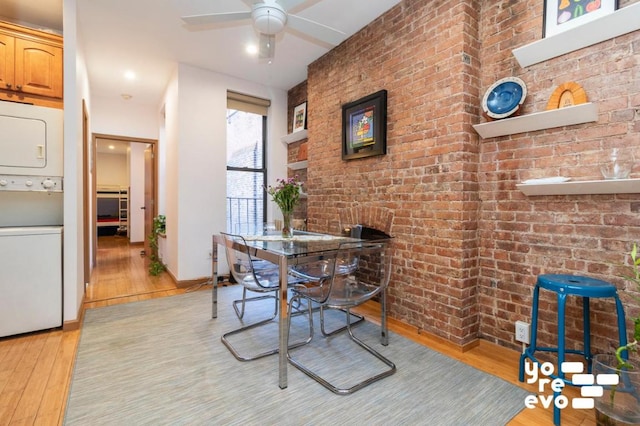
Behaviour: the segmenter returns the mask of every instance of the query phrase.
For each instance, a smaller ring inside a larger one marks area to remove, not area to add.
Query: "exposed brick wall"
[[[541,38],[542,4],[519,1],[467,1],[457,2],[405,0],[363,30],[309,66],[305,89],[298,85],[289,95],[290,110],[301,101],[308,99],[308,168],[307,173],[309,229],[320,231],[336,230],[340,210],[385,208],[394,212],[394,267],[389,293],[390,315],[463,346],[479,337],[516,349],[513,323],[517,320],[529,321],[532,290],[537,274],[553,272],[587,274],[623,285],[625,255],[632,241],[640,241],[640,194],[527,197],[514,187],[519,181],[533,177],[565,175],[577,180],[601,178],[597,164],[611,146],[640,147],[640,35],[638,31],[522,69],[510,51]],[[482,122],[480,102],[487,87],[505,76],[518,76],[526,82],[529,93],[522,112],[526,114],[543,110],[554,88],[567,81],[577,81],[599,108],[599,122],[481,140],[471,125]],[[341,105],[382,89],[388,90],[387,155],[344,162],[341,158]],[[593,304],[594,349],[605,350],[611,343],[614,310],[608,301]],[[547,344],[555,332],[555,301],[544,295],[540,338]],[[569,346],[575,346],[581,330],[580,301],[569,301]],[[626,300],[628,316],[638,314],[638,307]],[[634,2],[621,1],[621,8]]]
[[[307,100],[307,82],[304,81],[288,91],[288,132],[291,133],[293,126],[293,114],[294,108]],[[287,163],[293,163],[298,161],[298,154],[301,145],[307,142],[307,138],[293,143],[288,146],[288,154]],[[294,211],[294,218],[299,219],[307,219],[307,199],[303,198]],[[296,176],[304,183],[303,187],[306,192],[307,188],[307,169],[301,169],[299,170],[288,170],[288,177],[292,177]],[[310,121],[307,116],[307,123]]]

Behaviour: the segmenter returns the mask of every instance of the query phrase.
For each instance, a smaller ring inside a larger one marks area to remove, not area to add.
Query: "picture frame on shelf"
[[[542,37],[546,38],[563,32],[612,13],[618,8],[618,0],[544,0],[543,25],[543,30]]]
[[[292,133],[303,130],[307,128],[307,102],[305,101],[294,108],[293,118]]]
[[[386,154],[387,112],[387,90],[381,90],[377,92],[342,106],[342,160],[350,160]]]

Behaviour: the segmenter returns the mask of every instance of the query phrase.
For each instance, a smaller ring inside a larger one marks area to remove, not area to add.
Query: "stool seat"
[[[604,298],[615,297],[617,293],[617,289],[613,284],[600,280],[589,277],[583,276],[556,274],[547,274],[538,276],[537,284],[541,287],[554,292],[585,297],[596,298]]]

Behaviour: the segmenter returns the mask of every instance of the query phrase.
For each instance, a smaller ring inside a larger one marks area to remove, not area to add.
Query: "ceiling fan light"
[[[272,35],[281,32],[286,24],[287,20],[287,13],[276,2],[268,5],[263,3],[257,3],[252,10],[252,17],[255,29],[260,33]]]

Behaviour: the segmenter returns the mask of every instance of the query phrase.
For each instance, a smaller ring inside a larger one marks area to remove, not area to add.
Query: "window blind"
[[[266,116],[268,112],[268,108],[270,105],[270,100],[256,97],[231,91],[227,91],[227,108]]]

